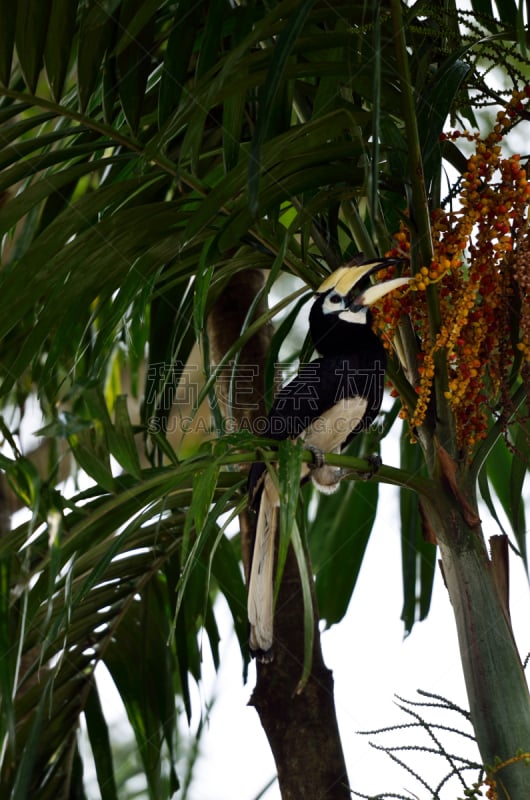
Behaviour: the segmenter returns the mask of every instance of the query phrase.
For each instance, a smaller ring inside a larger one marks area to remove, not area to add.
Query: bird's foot
[[[267,650],[259,649],[250,649],[250,653],[251,657],[255,658],[257,662],[264,663],[271,663],[274,659],[274,652],[272,647]]]
[[[313,458],[312,462],[307,465],[309,469],[311,479],[316,488],[321,492],[325,494],[332,494],[337,491],[344,473],[341,467],[329,465],[325,463],[325,453],[321,450],[312,445],[306,445],[307,449],[311,452]]]
[[[382,459],[378,453],[372,453],[366,459],[370,466],[370,471],[364,474],[364,479],[367,480],[371,479],[378,471],[382,465]]]
[[[357,481],[368,481],[376,474],[382,465],[382,460],[378,453],[373,453],[366,457],[369,467],[368,471],[359,471],[355,469],[349,469],[346,474]]]
[[[313,461],[308,465],[310,469],[318,469],[324,466],[325,462],[325,456],[324,452],[320,449],[310,444],[306,444],[306,449],[311,453]]]

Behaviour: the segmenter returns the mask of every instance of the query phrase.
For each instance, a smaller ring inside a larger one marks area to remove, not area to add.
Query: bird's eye
[[[340,295],[336,294],[333,294],[328,298],[330,303],[337,304],[342,302],[342,299]]]

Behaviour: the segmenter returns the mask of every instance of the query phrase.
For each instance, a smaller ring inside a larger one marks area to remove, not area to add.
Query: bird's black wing
[[[342,443],[343,447],[361,428],[369,427],[376,418],[382,402],[385,364],[383,358],[374,362],[372,358],[363,358],[363,354],[339,354],[335,356],[320,357],[301,366],[297,375],[278,392],[261,433],[267,438],[279,440],[298,437],[316,419],[342,400],[359,396],[369,401],[362,421],[353,432],[349,433]],[[251,466],[248,486],[251,505],[256,509],[259,505],[259,484],[266,466],[261,463],[256,463]]]

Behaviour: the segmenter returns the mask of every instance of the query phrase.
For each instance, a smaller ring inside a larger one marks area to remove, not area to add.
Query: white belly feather
[[[334,453],[339,453],[342,444],[363,419],[368,403],[366,399],[359,396],[342,399],[312,422],[300,436],[307,445],[323,452]],[[333,493],[338,489],[340,480],[340,468],[327,465],[311,469],[305,463],[302,474],[303,478],[309,473],[316,488],[320,491],[327,494]]]

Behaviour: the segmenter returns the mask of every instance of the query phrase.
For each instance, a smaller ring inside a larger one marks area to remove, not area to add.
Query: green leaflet
[[[216,55],[219,51],[221,40],[226,31],[226,24],[227,20],[225,0],[211,0],[208,4],[208,13],[204,22],[204,26],[201,39],[202,39],[196,68],[196,76],[198,79],[205,75],[217,63]]]
[[[0,558],[0,650],[4,655],[0,662],[0,733],[2,740],[8,742],[8,757],[14,759],[15,735],[15,728],[16,720],[13,703],[14,685],[16,670],[16,661],[14,657],[14,641],[15,627],[12,623],[9,612],[10,608],[10,593],[12,585],[11,564],[12,556]],[[22,613],[19,631],[23,628]],[[2,531],[3,536],[6,531]]]
[[[128,718],[133,728],[148,782],[149,797],[155,800],[162,795],[162,744],[167,743],[170,758],[170,769],[175,772],[173,741],[176,718],[175,703],[172,679],[175,654],[168,645],[169,629],[166,607],[168,600],[164,581],[160,578],[150,581],[137,600],[129,608],[105,654],[105,662],[119,691],[127,711]],[[138,640],[142,640],[145,646],[138,648]]]
[[[16,5],[16,23],[15,38],[17,53],[25,80],[30,92],[35,93],[38,77],[43,64],[43,59],[48,23],[51,11],[52,0],[19,0]],[[14,14],[12,4],[7,16]]]
[[[315,621],[311,583],[313,579],[308,569],[308,563],[305,544],[302,538],[295,519],[291,531],[291,541],[297,562],[300,575],[300,581],[303,599],[304,655],[302,673],[297,685],[296,692],[301,693],[311,673],[314,637],[315,631]]]
[[[113,454],[122,467],[139,480],[141,471],[137,448],[134,437],[134,430],[129,416],[127,404],[127,396],[121,395],[116,398],[114,407],[115,425],[110,427],[109,433],[110,443],[110,449]]]
[[[39,505],[42,481],[35,466],[30,460],[23,456],[19,456],[16,460],[11,462],[7,467],[6,472],[7,479],[12,489],[27,507],[36,511]]]
[[[400,488],[401,546],[403,585],[403,607],[401,616],[408,634],[416,621],[424,619],[429,611],[436,564],[436,547],[423,539],[423,525],[417,495],[409,490]],[[401,467],[411,474],[426,475],[423,453],[418,444],[411,444],[408,430],[403,425],[401,435]]]
[[[100,69],[106,52],[112,47],[113,39],[116,34],[116,21],[114,14],[120,4],[120,0],[113,0],[104,4],[95,3],[83,8],[79,29],[79,42],[77,60],[77,79],[80,107],[82,111],[86,109],[100,79]]]
[[[316,574],[316,589],[319,613],[329,626],[340,621],[346,612],[357,580],[367,545],[374,523],[378,500],[379,488],[375,482],[344,482],[338,492],[332,495],[320,497],[317,512],[309,533],[314,567]]]
[[[305,294],[294,305],[292,309],[275,331],[268,350],[267,359],[265,366],[265,388],[266,392],[265,403],[267,410],[269,410],[274,400],[275,386],[277,364],[279,360],[279,353],[285,339],[298,316],[303,305],[307,303],[308,298]]]
[[[186,0],[179,4],[172,22],[172,29],[168,39],[162,67],[158,108],[158,124],[160,129],[178,107],[181,96],[187,84],[189,62],[197,42],[189,32],[194,29],[200,14],[200,5],[192,0]]]
[[[270,122],[270,117],[277,92],[282,85],[287,62],[296,41],[304,26],[315,0],[303,0],[295,11],[290,16],[275,44],[266,81],[259,94],[259,109],[255,132],[253,137],[248,170],[249,204],[251,215],[256,216],[258,211],[258,192],[262,160],[261,148],[267,138]]]
[[[205,328],[206,318],[206,305],[211,282],[214,272],[214,264],[208,261],[208,256],[213,244],[213,239],[208,239],[205,244],[202,250],[195,281],[194,292],[193,320],[196,339],[200,340]]]
[[[12,0],[0,0],[0,18],[2,21],[0,28],[0,82],[5,85],[8,85],[10,76],[13,50],[15,37],[16,16],[13,12],[13,7]]]
[[[508,447],[502,436],[498,438],[487,459],[479,475],[479,486],[482,497],[493,517],[497,522],[502,532],[505,533],[495,502],[491,495],[489,484],[493,487],[496,496],[512,530],[518,549],[528,570],[525,512],[522,491],[528,468],[528,445],[527,436],[521,425],[514,426],[512,449]]]
[[[40,701],[39,700],[24,750],[17,766],[15,780],[11,797],[14,800],[26,800],[31,795],[29,791],[30,787],[37,754],[37,743],[42,735],[42,727],[45,721],[46,712],[53,687],[53,680],[50,675],[41,689]]]
[[[71,0],[52,0],[47,32],[46,44],[44,54],[44,62],[48,80],[54,99],[59,102],[62,94],[72,54],[72,47],[76,32],[76,3]]]
[[[117,42],[113,50],[114,56],[120,56],[130,45],[133,40],[140,42],[148,30],[152,36],[151,26],[161,5],[160,0],[126,0],[126,2],[121,0],[120,32],[117,38]]]
[[[190,531],[193,525],[199,537],[201,536],[208,518],[216,484],[219,468],[218,464],[214,462],[196,472],[193,478],[193,489],[192,500],[188,516],[186,522],[182,551],[183,562],[187,559],[188,555]]]
[[[293,547],[300,575],[300,580],[303,599],[304,655],[302,670],[296,692],[301,692],[311,672],[315,621],[314,616],[311,583],[313,579],[309,572],[306,548],[296,521],[296,513],[299,496],[301,467],[304,448],[302,440],[293,440],[280,441],[278,447],[278,474],[277,478],[280,501],[278,554],[275,581],[275,597],[277,598],[280,584],[283,573],[289,545]],[[275,474],[271,471],[274,480],[276,480]]]
[[[442,64],[436,73],[428,93],[421,96],[421,103],[418,108],[418,117],[419,131],[422,149],[425,178],[428,187],[438,175],[440,168],[441,151],[439,138],[451,109],[454,105],[455,98],[471,67],[461,59],[468,48],[464,47],[453,54]]]
[[[210,555],[211,572],[228,604],[234,621],[234,625],[242,653],[246,652],[248,644],[248,625],[246,609],[246,589],[241,575],[240,564],[233,540],[228,539],[223,533],[218,539],[215,546]]]
[[[303,450],[303,443],[299,440],[293,441],[289,439],[278,442],[278,474],[277,478],[280,501],[280,528],[277,565],[275,584],[275,596],[277,597],[291,536],[291,532],[295,521],[298,502]],[[276,479],[273,471],[271,471],[272,476]]]
[[[84,711],[88,735],[93,754],[99,789],[101,793],[101,800],[117,800],[116,782],[115,780],[109,732],[96,682],[94,680],[87,699]]]
[[[121,104],[128,123],[133,133],[137,133],[141,118],[147,82],[151,68],[151,50],[153,43],[155,29],[154,22],[154,11],[152,0],[146,4],[145,0],[122,0],[118,23],[118,29],[122,34],[116,52],[116,71],[118,78],[118,90]]]

